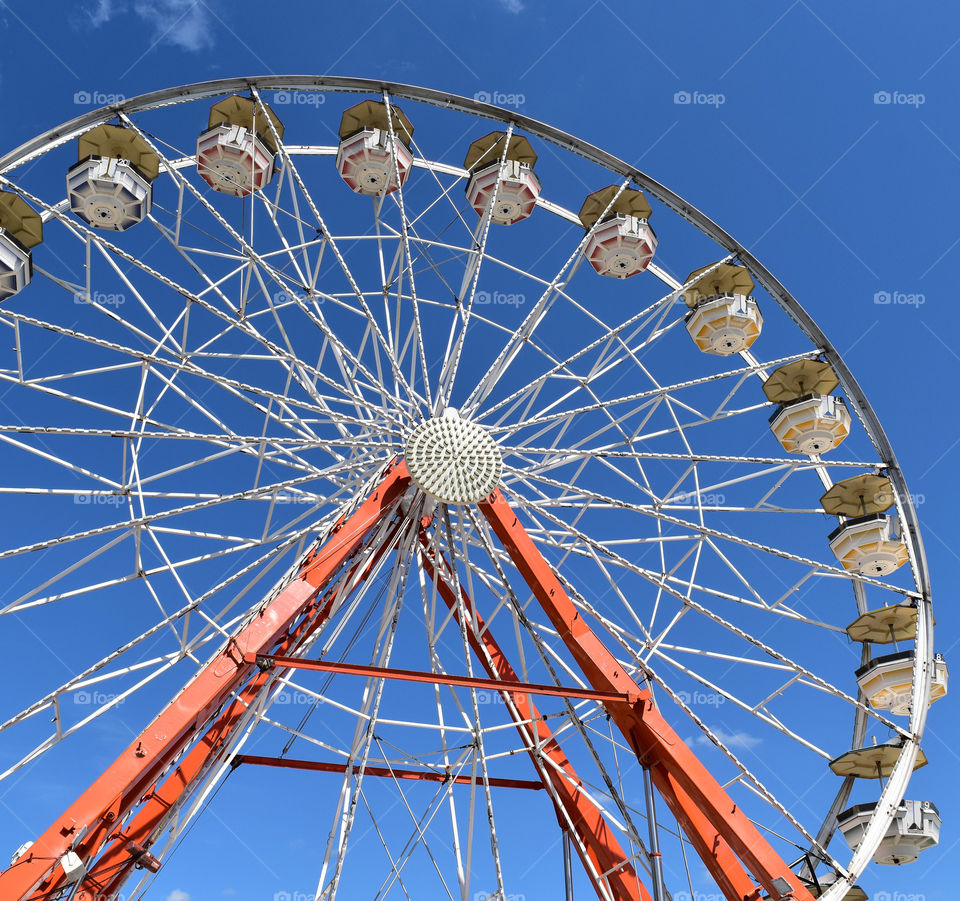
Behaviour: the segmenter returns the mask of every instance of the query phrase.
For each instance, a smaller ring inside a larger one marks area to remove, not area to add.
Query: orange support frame
[[[652,780],[679,822],[692,831],[691,838],[699,852],[710,850],[704,860],[730,901],[753,901],[761,896],[744,871],[744,865],[771,898],[793,897],[799,901],[813,901],[812,895],[658,711],[648,690],[641,689],[589,627],[499,489],[478,506],[577,663],[594,689],[624,693],[637,700],[604,704],[608,712],[643,765],[650,768]],[[786,894],[778,885],[789,885]]]
[[[269,672],[258,673],[243,689],[197,743],[185,756],[174,772],[144,797],[142,805],[127,826],[117,834],[85,876],[73,901],[97,901],[114,897],[139,861],[140,849],[147,850],[161,833],[166,816],[181,799],[188,795],[208,765],[216,760],[219,751],[225,747],[242,720],[243,715],[269,681]],[[336,594],[330,594],[314,606],[316,612],[308,617],[275,649],[274,653],[286,653],[321,628],[332,612]],[[362,569],[361,578],[366,579],[377,560],[372,559],[358,564]],[[395,528],[383,546],[388,546],[397,533]]]
[[[269,654],[310,623],[319,606],[317,596],[324,585],[361,546],[367,535],[410,484],[409,473],[404,462],[395,460],[386,471],[381,483],[353,514],[337,524],[319,554],[310,557],[297,578],[290,582],[203,668],[97,780],[37,839],[30,849],[0,875],[0,897],[6,901],[46,897],[69,884],[59,861],[70,850],[89,865],[110,840],[123,844],[131,858],[137,856],[139,846],[130,843],[128,830],[117,827],[147,800],[139,826],[148,827],[178,795],[192,786],[179,778],[165,782],[163,792],[152,789],[164,770],[188,747],[234,693],[255,685],[259,672],[255,664],[247,662],[249,655]],[[183,780],[196,776],[242,715],[236,699],[181,764]]]
[[[270,676],[255,665],[258,658],[282,657],[318,628],[330,613],[333,598],[321,594],[332,578],[361,548],[370,532],[409,487],[410,477],[405,463],[398,459],[387,468],[380,484],[355,512],[337,523],[323,546],[307,558],[299,573],[185,687],[118,758],[16,862],[0,874],[0,900],[37,901],[69,886],[59,861],[70,850],[91,867],[77,891],[75,901],[112,896],[155,839],[169,810],[196,787],[198,778],[219,755]],[[771,897],[811,901],[813,897],[655,708],[650,692],[638,686],[584,621],[556,576],[499,490],[478,505],[587,679],[642,764],[650,769],[654,784],[729,901],[758,901],[761,892],[746,870]],[[579,837],[578,850],[588,871],[598,873],[615,901],[650,901],[649,895],[599,809],[584,795],[577,775],[526,691],[497,686],[519,716],[517,723],[542,782],[553,798],[562,828],[567,816]],[[523,685],[463,590],[457,595],[430,554],[428,541],[421,527],[421,560],[443,600],[460,623],[460,602],[469,616],[468,641],[492,680]],[[356,560],[353,573],[365,579],[376,560]],[[162,774],[182,755],[179,765],[161,782]],[[548,757],[553,765],[544,767],[537,755]]]

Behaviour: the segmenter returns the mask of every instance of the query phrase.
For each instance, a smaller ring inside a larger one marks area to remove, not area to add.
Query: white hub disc
[[[496,443],[482,427],[474,423],[461,419],[455,410],[449,409],[441,416],[427,420],[416,427],[407,440],[405,448],[406,461],[412,478],[418,487],[441,502],[451,504],[475,504],[493,492],[499,483],[502,469],[502,459]]]

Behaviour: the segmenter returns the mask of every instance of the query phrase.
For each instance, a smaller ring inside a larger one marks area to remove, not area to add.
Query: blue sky
[[[953,592],[958,566],[955,519],[960,431],[949,399],[960,370],[955,289],[960,243],[955,207],[960,171],[960,126],[956,114],[956,85],[960,76],[960,15],[943,4],[768,2],[650,4],[529,0],[487,0],[470,4],[403,1],[337,5],[290,0],[276,7],[239,0],[87,0],[71,4],[0,1],[5,150],[116,95],[130,96],[169,85],[229,76],[291,73],[356,75],[418,84],[491,100],[567,130],[635,164],[704,211],[757,255],[801,301],[841,352],[882,419],[918,505],[933,582],[938,625],[937,650],[950,657],[959,639]],[[909,795],[935,800],[945,821],[941,846],[907,869],[872,868],[862,883],[875,898],[882,892],[922,893],[927,901],[954,896],[957,869],[949,863],[955,844],[960,791],[950,776],[960,761],[950,699],[933,709],[925,745],[931,764],[915,776]],[[209,897],[186,882],[183,871],[155,897],[176,901]],[[242,809],[242,798],[231,798],[229,810]]]

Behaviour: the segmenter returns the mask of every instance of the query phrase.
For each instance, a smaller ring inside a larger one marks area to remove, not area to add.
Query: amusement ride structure
[[[664,901],[708,879],[728,901],[866,898],[856,882],[869,863],[906,864],[937,842],[941,819],[932,801],[905,799],[931,702],[946,693],[947,665],[934,654],[930,586],[913,502],[881,424],[842,359],[800,304],[752,254],[677,194],[610,154],[521,114],[439,91],[351,78],[276,76],[191,84],[124,101],[55,128],[0,158],[0,298],[4,523],[0,552],[13,679],[0,714],[3,784],[58,785],[7,826],[13,858],[0,875],[2,900],[142,898],[228,782],[292,778],[318,827],[310,857],[317,898],[538,898],[530,861],[553,852],[569,899],[576,884],[609,901]]]

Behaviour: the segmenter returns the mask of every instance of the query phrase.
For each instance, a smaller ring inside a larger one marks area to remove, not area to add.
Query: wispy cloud
[[[190,51],[199,50],[212,44],[213,40],[213,24],[209,9],[201,0],[150,0],[146,2],[138,1],[134,9],[138,15],[153,26],[155,39],[167,41]]]
[[[749,750],[761,743],[762,739],[744,731],[732,733],[719,729],[714,729],[713,732],[722,743],[727,747],[731,749],[744,749]],[[713,742],[705,735],[701,734],[695,740],[696,744],[704,746],[713,746]]]
[[[190,894],[180,889],[175,889],[167,896],[166,901],[190,901]]]
[[[94,27],[98,27],[109,21],[114,16],[114,0],[96,0],[94,6],[86,12],[89,24]]]
[[[518,14],[524,10],[525,6],[522,0],[498,0],[499,4],[507,11],[513,14]]]
[[[161,42],[172,44],[188,51],[198,51],[213,44],[213,31],[215,23],[210,9],[203,0],[96,0],[85,8],[81,25],[95,28],[105,25],[121,15],[133,13],[152,27],[151,43],[155,45]]]

